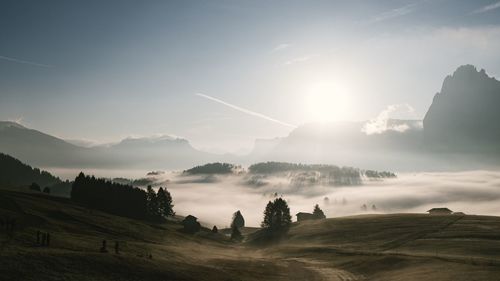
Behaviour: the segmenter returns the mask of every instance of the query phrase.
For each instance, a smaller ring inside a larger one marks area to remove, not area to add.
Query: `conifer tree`
[[[162,189],[164,188],[160,187],[156,195],[159,212],[160,216],[172,216],[175,214],[173,210],[172,198],[170,194],[167,189]]]
[[[231,240],[238,241],[242,241],[243,239],[243,237],[241,233],[238,228],[239,227],[232,227],[231,238]]]
[[[233,220],[232,218],[231,228],[235,227],[240,228],[245,226],[245,221],[240,211],[239,210],[233,214]]]
[[[262,227],[270,227],[272,223],[273,211],[273,202],[269,201],[264,211],[264,218],[261,224]]]
[[[276,198],[273,202],[268,203],[264,212],[264,219],[262,223],[262,227],[266,227],[272,229],[280,229],[288,227],[291,223],[291,217],[289,208],[287,203],[284,199],[280,198]]]
[[[152,188],[150,184],[147,188],[147,210],[149,215],[153,217],[161,216],[160,215],[160,210],[158,204],[158,200],[157,195]]]
[[[316,219],[325,219],[326,217],[323,211],[320,209],[318,204],[316,204],[313,211],[313,215],[314,215]]]

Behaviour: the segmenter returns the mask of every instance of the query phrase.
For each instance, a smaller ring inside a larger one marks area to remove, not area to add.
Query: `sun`
[[[320,122],[344,121],[351,117],[352,113],[352,107],[349,88],[340,83],[330,82],[317,82],[310,84],[306,91],[306,99],[307,113],[309,121]]]

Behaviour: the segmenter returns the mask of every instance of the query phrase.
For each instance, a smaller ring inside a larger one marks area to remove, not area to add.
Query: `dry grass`
[[[420,280],[496,280],[500,274],[500,218],[480,216],[431,216],[419,214],[401,214],[348,217],[306,222],[293,225],[290,230],[279,242],[256,247],[252,237],[265,237],[251,228],[244,230],[249,240],[243,244],[232,243],[224,234],[212,234],[208,230],[191,236],[180,232],[181,227],[176,220],[160,224],[129,219],[87,209],[68,200],[43,195],[9,191],[0,191],[0,218],[15,217],[17,221],[16,230],[10,235],[3,231],[0,235],[0,280]],[[42,247],[35,245],[37,230],[51,233],[51,247]],[[109,253],[99,253],[102,239],[107,239]],[[121,241],[121,254],[113,254],[114,241]]]

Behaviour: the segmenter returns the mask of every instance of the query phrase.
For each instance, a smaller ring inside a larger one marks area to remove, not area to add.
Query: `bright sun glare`
[[[352,107],[349,88],[348,88],[340,83],[328,82],[317,82],[311,84],[308,88],[306,94],[307,113],[310,121],[323,122],[346,120],[352,117]]]

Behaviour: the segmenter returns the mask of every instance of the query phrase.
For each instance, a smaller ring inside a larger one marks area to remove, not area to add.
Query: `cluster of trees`
[[[42,191],[40,186],[36,183],[32,183],[29,188],[31,190],[40,192]],[[43,190],[44,193],[50,194],[51,192],[50,187],[45,187]]]
[[[365,204],[364,203],[361,207],[361,210],[364,211],[368,211],[368,206]],[[373,211],[377,211],[377,208],[375,204],[374,203],[371,207],[372,212]]]
[[[284,172],[301,170],[305,171],[310,169],[311,165],[299,164],[283,162],[260,162],[262,163],[257,163],[250,166],[248,169],[250,173],[259,174],[270,174]]]
[[[364,175],[369,178],[395,178],[396,176],[396,174],[388,171],[384,171],[380,172],[372,170],[366,170],[365,172],[364,170]]]
[[[146,219],[159,218],[157,217],[173,215],[172,202],[172,198],[166,189],[160,188],[156,194],[150,186],[147,192],[141,189],[128,185],[124,185],[86,175],[81,172],[76,178],[73,184],[71,194],[71,199],[92,208],[97,209],[114,214],[133,218]]]
[[[112,181],[113,182],[125,185],[140,186],[146,186],[151,185],[155,183],[155,179],[153,178],[147,178],[131,179],[123,178],[119,177],[117,178],[113,178]]]
[[[36,183],[41,186],[50,186],[61,182],[62,181],[58,178],[45,171],[43,171],[37,168],[33,168],[10,156],[5,154],[0,153],[0,171],[3,171],[0,174],[0,184],[4,186],[18,187],[21,186],[28,186],[33,183]]]
[[[291,185],[296,186],[327,185],[335,186],[350,185],[358,185],[362,184],[362,177],[363,175],[369,178],[388,178],[397,177],[394,173],[385,171],[381,172],[372,170],[363,171],[357,168],[349,167],[340,167],[333,165],[327,165],[315,164],[311,165],[307,164],[301,164],[282,162],[264,162],[251,165],[248,169],[251,174],[257,175],[261,175],[282,173],[286,173],[290,180]]]
[[[148,214],[154,217],[159,217],[157,218],[172,216],[176,214],[173,210],[173,207],[171,194],[167,190],[160,187],[156,193],[151,186],[147,186],[147,208]]]
[[[251,165],[248,169],[250,173],[259,174],[269,174],[285,172],[298,171],[314,171],[324,173],[342,173],[355,172],[359,173],[359,169],[348,167],[339,167],[335,165],[315,164],[287,163],[289,162],[274,162],[264,162],[258,163]]]
[[[227,163],[221,163],[217,162],[215,163],[210,163],[203,165],[194,167],[190,169],[183,171],[183,173],[188,175],[203,174],[230,174],[235,172],[236,171],[242,169],[240,168],[242,167]]]
[[[286,201],[282,198],[277,198],[273,201],[269,201],[265,209],[264,214],[264,218],[261,224],[262,227],[267,228],[271,230],[280,230],[285,229],[291,224],[292,220],[290,213],[290,210]]]
[[[318,185],[331,186],[345,186],[362,185],[362,179],[359,170],[353,168],[343,167],[338,170],[327,172],[310,171],[300,172],[293,172],[289,175],[290,179],[290,184],[297,187]]]

